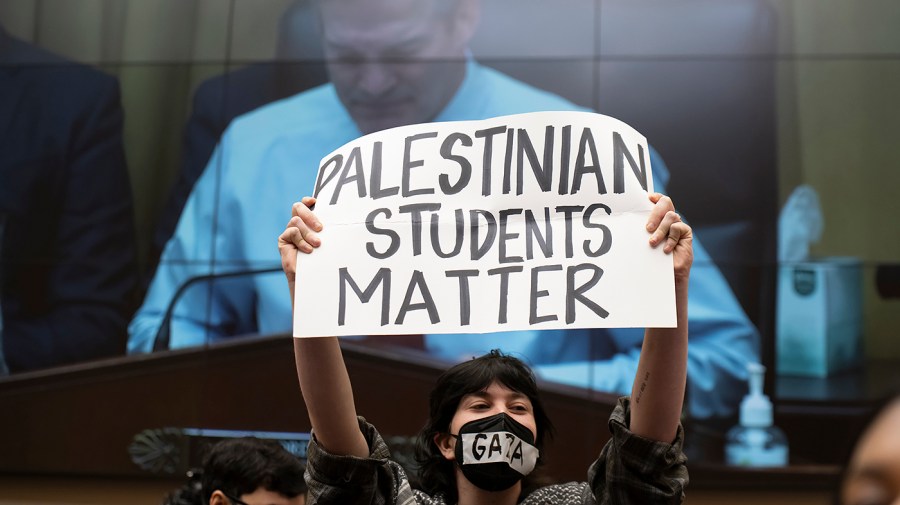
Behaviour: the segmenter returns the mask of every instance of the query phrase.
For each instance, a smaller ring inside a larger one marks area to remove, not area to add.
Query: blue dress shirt
[[[149,352],[175,293],[191,278],[212,276],[185,289],[172,307],[169,332],[171,348],[202,345],[243,334],[268,334],[292,331],[290,300],[282,273],[250,274],[253,270],[281,265],[275,241],[290,218],[291,204],[312,193],[319,162],[324,156],[361,135],[330,83],[263,107],[234,120],[190,196],[172,239],[168,242],[146,298],[130,325],[129,353]],[[520,356],[533,364],[538,374],[548,380],[628,394],[636,371],[642,333],[640,329],[601,330],[526,331],[478,335],[426,335],[426,348],[435,355],[455,362],[497,347]],[[693,414],[702,416],[731,413],[743,391],[746,362],[757,357],[757,334],[729,288],[726,281],[695,238],[695,261],[690,283],[689,398]],[[474,120],[526,112],[583,109],[556,95],[535,88],[471,61],[458,92],[434,121]],[[661,191],[669,175],[659,156],[651,148],[651,162],[657,189]]]

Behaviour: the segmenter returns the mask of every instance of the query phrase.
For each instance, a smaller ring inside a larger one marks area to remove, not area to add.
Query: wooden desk
[[[170,483],[139,469],[129,458],[127,448],[135,435],[145,428],[182,427],[298,432],[309,431],[308,420],[297,387],[291,339],[286,335],[233,341],[210,348],[182,350],[126,357],[13,376],[0,381],[0,478],[58,479],[101,482],[113,478]],[[861,370],[823,380],[778,378],[776,390],[776,424],[786,429],[792,449],[792,467],[757,471],[728,468],[717,464],[715,457],[691,458],[691,503],[699,503],[727,496],[744,499],[784,499],[792,504],[824,503],[839,473],[837,446],[853,439],[863,418],[880,397],[900,382],[900,368],[891,363],[876,363]],[[428,390],[446,365],[427,357],[421,351],[359,344],[347,341],[343,345],[360,412],[376,423],[385,435],[411,436],[417,432],[423,421]],[[607,438],[603,430],[615,399],[610,395],[543,383],[543,397],[557,427],[557,437],[547,446],[548,474],[560,480],[583,480],[585,469]],[[703,429],[687,424],[688,443],[703,438]],[[721,437],[728,425],[706,437]]]
[[[803,463],[840,465],[845,462],[856,439],[871,415],[883,401],[900,393],[900,363],[896,360],[870,360],[861,367],[836,374],[826,378],[814,378],[779,376],[775,382],[775,423],[787,432],[791,448],[792,462]]]
[[[124,357],[42,371],[20,374],[0,380],[0,474],[65,475],[134,477],[145,475],[130,459],[128,449],[135,435],[146,429],[171,427],[284,432],[309,432],[310,426],[296,379],[291,336],[277,336],[237,340],[207,348],[198,348]],[[342,344],[354,389],[358,412],[374,423],[384,436],[414,436],[424,423],[428,392],[446,365],[417,352],[363,346],[347,341]],[[616,399],[612,395],[559,386],[547,386],[542,398],[554,417],[559,436],[546,450],[547,471],[556,478],[572,480],[583,479],[587,463],[593,460],[609,436],[603,429],[584,430],[584,426],[604,427]],[[180,461],[170,465],[175,473],[186,469],[188,462]]]

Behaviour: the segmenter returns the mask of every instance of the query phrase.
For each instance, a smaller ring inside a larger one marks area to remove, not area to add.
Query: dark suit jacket
[[[10,37],[0,27],[0,221],[6,222],[0,241],[0,278],[3,325],[2,338],[7,363],[12,372],[33,369],[124,353],[127,323],[133,309],[137,275],[132,197],[122,142],[123,117],[117,80],[92,68],[69,61]]]

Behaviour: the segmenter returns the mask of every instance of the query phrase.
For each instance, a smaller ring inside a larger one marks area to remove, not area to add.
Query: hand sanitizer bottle
[[[729,430],[726,436],[725,456],[727,465],[754,467],[771,467],[788,465],[788,444],[784,432],[773,425],[773,409],[771,401],[763,392],[763,382],[765,367],[757,363],[750,363],[747,368],[750,376],[750,392],[743,400],[740,407],[740,424]]]

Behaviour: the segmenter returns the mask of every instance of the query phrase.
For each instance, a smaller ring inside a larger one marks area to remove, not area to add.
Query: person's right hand
[[[693,261],[692,230],[690,226],[683,222],[681,217],[675,210],[674,204],[670,198],[660,193],[649,193],[649,199],[654,205],[646,225],[647,231],[651,233],[649,241],[651,247],[656,247],[663,243],[663,249],[666,254],[674,253],[673,265],[676,282],[687,282]]]
[[[312,210],[316,202],[315,197],[303,197],[300,202],[294,203],[292,207],[292,217],[286,227],[285,231],[279,236],[278,245],[281,258],[282,267],[287,277],[289,284],[293,285],[296,275],[296,264],[298,251],[308,254],[321,245],[321,240],[317,233],[321,231],[323,227]]]

